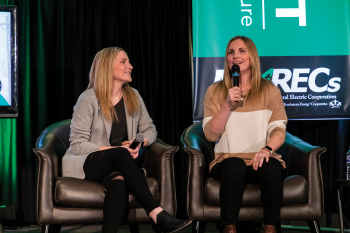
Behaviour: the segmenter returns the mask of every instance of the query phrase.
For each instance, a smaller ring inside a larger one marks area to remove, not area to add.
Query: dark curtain
[[[17,120],[18,170],[21,209],[25,222],[35,222],[35,156],[31,150],[35,145],[35,140],[46,127],[56,122],[70,118],[77,99],[87,86],[89,70],[94,56],[99,50],[109,46],[121,46],[126,50],[134,67],[131,86],[138,89],[157,128],[159,138],[172,145],[179,145],[179,138],[184,129],[192,123],[192,86],[190,64],[189,30],[191,14],[191,0],[52,0],[0,0],[0,4],[17,5],[18,12],[19,94],[19,116]],[[289,132],[312,144],[327,147],[328,151],[322,157],[322,163],[325,193],[325,212],[334,212],[335,197],[332,185],[334,179],[345,178],[345,155],[349,144],[349,120],[340,121],[289,121],[287,128]],[[179,213],[183,216],[182,197],[178,191]],[[179,166],[178,153],[175,162],[177,173]],[[177,175],[177,189],[182,188]]]
[[[126,50],[134,67],[132,75],[133,79],[131,86],[138,89],[157,128],[159,138],[171,145],[179,145],[179,138],[184,129],[192,123],[192,95],[189,47],[189,30],[188,1],[166,0],[168,1],[150,0],[128,1],[121,0],[117,1],[75,0],[66,1],[54,0],[47,1],[39,0],[20,0],[8,1],[0,0],[0,4],[17,5],[18,15],[19,90],[18,145],[19,188],[22,194],[20,199],[25,222],[35,222],[35,156],[31,150],[35,145],[35,141],[42,131],[51,124],[72,117],[73,108],[79,96],[86,88],[88,84],[88,74],[95,54],[101,49],[111,46],[120,46]]]

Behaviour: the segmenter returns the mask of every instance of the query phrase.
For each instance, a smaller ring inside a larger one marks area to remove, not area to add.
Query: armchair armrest
[[[287,163],[287,176],[296,175],[300,175],[304,176],[307,181],[308,187],[308,201],[309,211],[311,216],[316,216],[321,219],[323,212],[324,197],[323,192],[323,183],[321,166],[320,161],[321,154],[326,153],[326,148],[321,147],[317,146],[313,146],[294,136],[288,133],[286,139],[286,141],[281,151],[277,151],[283,153],[283,157]]]
[[[180,140],[182,145],[182,176],[183,190],[187,213],[187,216],[191,219],[200,220],[198,221],[204,220],[204,195],[205,183],[209,174],[209,165],[214,158],[214,143],[207,140],[203,132],[202,126],[202,122],[198,122],[188,127],[183,133]]]
[[[159,194],[160,206],[169,213],[175,216],[177,203],[176,200],[175,178],[174,173],[173,159],[174,155],[179,149],[177,146],[171,146],[165,143],[157,138],[157,140],[149,146],[146,153],[144,163],[144,168],[148,177],[153,177],[157,180],[159,187],[160,192]]]
[[[53,221],[54,196],[53,192],[55,179],[59,173],[57,163],[58,165],[58,158],[56,152],[51,144],[46,144],[41,147],[32,149],[37,156],[37,167],[38,171],[37,184],[37,191],[36,210],[38,223],[43,224],[47,224]]]
[[[182,154],[183,161],[182,163],[184,167],[183,170],[183,188],[185,204],[186,204],[187,216],[191,219],[204,220],[204,200],[205,186],[204,182],[206,181],[205,170],[205,162],[203,156],[201,152],[194,148],[182,148],[186,153]]]

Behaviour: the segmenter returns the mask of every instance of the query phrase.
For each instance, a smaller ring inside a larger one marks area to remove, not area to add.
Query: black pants
[[[233,157],[224,160],[213,167],[210,173],[210,177],[220,180],[220,193],[221,221],[223,225],[229,225],[234,224],[236,226],[240,208],[242,204],[245,185],[248,183],[256,183],[261,185],[261,197],[264,215],[264,223],[270,225],[276,225],[280,218],[280,209],[282,205],[283,197],[283,181],[285,174],[284,168],[278,160],[270,157],[269,162],[264,161],[263,165],[256,171],[250,166],[246,166],[246,163],[242,159]]]
[[[117,232],[125,212],[128,208],[129,200],[129,190],[138,202],[145,210],[148,215],[153,210],[159,206],[151,194],[145,179],[143,175],[135,163],[128,150],[124,148],[114,148],[111,149],[94,152],[88,155],[83,167],[85,174],[85,179],[91,181],[103,183],[106,189],[103,213],[103,219],[102,232]],[[117,179],[113,179],[119,176],[123,176],[125,180]]]

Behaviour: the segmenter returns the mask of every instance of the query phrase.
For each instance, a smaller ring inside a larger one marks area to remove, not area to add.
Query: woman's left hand
[[[255,153],[255,155],[251,161],[251,162],[246,165],[251,166],[252,166],[254,170],[256,170],[257,171],[259,167],[261,167],[264,161],[265,158],[267,163],[269,161],[270,153],[263,149],[262,148],[259,152]]]

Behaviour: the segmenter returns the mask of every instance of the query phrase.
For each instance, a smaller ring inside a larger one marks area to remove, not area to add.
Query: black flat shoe
[[[157,215],[157,220],[156,227],[161,231],[170,233],[175,232],[183,228],[188,225],[193,221],[189,220],[182,220],[175,218],[163,210]]]

